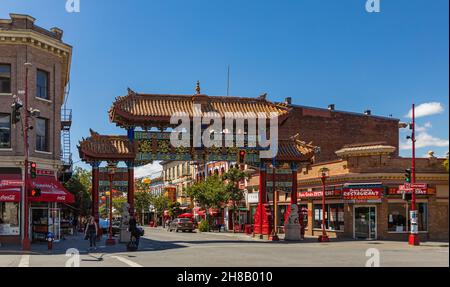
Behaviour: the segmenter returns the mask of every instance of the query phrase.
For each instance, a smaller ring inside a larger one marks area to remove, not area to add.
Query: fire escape
[[[63,164],[62,177],[62,181],[64,182],[70,179],[72,172],[72,166],[73,162],[72,159],[71,146],[70,131],[72,123],[72,110],[68,109],[64,106],[61,112],[61,160]]]

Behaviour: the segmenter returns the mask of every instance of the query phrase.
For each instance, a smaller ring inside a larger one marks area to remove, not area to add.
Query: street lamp
[[[325,221],[325,214],[326,216],[325,207],[326,185],[326,181],[329,176],[329,169],[324,167],[319,170],[319,176],[321,180],[322,184],[322,235],[319,236],[318,241],[321,242],[328,242],[330,241],[328,237],[326,232]]]
[[[112,162],[109,162],[107,168],[109,179],[110,186],[109,195],[109,238],[105,241],[106,245],[115,245],[115,240],[113,239],[112,224],[112,207],[113,191],[112,193],[113,185],[113,179],[116,169],[116,163]]]

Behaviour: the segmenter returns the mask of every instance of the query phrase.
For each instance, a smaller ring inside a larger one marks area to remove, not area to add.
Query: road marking
[[[19,263],[18,267],[29,267],[30,263],[30,255],[22,255],[21,259]]]
[[[131,267],[143,267],[143,266],[128,259],[122,257],[116,256],[111,256],[111,257],[116,259],[130,266]]]

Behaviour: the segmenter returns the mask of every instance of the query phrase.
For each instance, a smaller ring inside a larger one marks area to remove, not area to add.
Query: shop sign
[[[252,203],[258,203],[259,201],[259,192],[255,192],[253,193],[248,193],[247,196],[247,203],[251,204]]]
[[[323,196],[323,192],[321,191],[308,191],[306,192],[299,192],[298,197],[302,199],[314,198],[318,198]],[[328,197],[336,197],[341,195],[341,191],[339,190],[326,190],[325,192],[325,196]]]
[[[18,202],[19,200],[19,193],[7,193],[5,192],[4,194],[0,194],[0,202]]]
[[[360,201],[365,202],[369,201],[373,202],[376,201],[380,201],[383,194],[384,189],[382,185],[369,185],[371,184],[365,185],[357,184],[353,185],[349,184],[344,186],[343,192],[342,192],[344,200],[355,201]]]
[[[400,195],[404,192],[408,193],[412,193],[413,190],[415,190],[416,195],[431,195],[436,194],[436,190],[437,189],[428,187],[428,184],[403,184],[405,185],[400,185],[398,188],[394,187],[393,188],[389,188],[388,194],[391,195]]]
[[[55,176],[55,172],[52,170],[41,169],[37,169],[36,172],[37,175],[46,176]]]
[[[399,191],[402,192],[407,192],[412,193],[414,189],[416,193],[417,194],[426,194],[427,192],[427,184],[418,183],[414,184],[407,183],[403,185],[400,185],[399,187]]]

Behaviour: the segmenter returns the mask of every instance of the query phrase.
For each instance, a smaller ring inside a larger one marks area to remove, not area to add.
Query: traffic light
[[[246,152],[245,150],[240,150],[238,154],[238,161],[237,159],[238,164],[245,164],[245,160]]]
[[[11,107],[12,107],[12,118],[11,120],[13,125],[17,124],[21,119],[21,110],[23,106],[20,102],[14,102]]]
[[[30,193],[30,196],[33,197],[40,197],[41,195],[41,189],[39,188],[33,188]]]
[[[411,169],[406,169],[405,172],[405,182],[410,183],[411,183]]]
[[[34,178],[32,179],[36,178],[37,174],[36,169],[37,166],[35,162],[32,162],[30,165],[30,174],[31,178]]]

